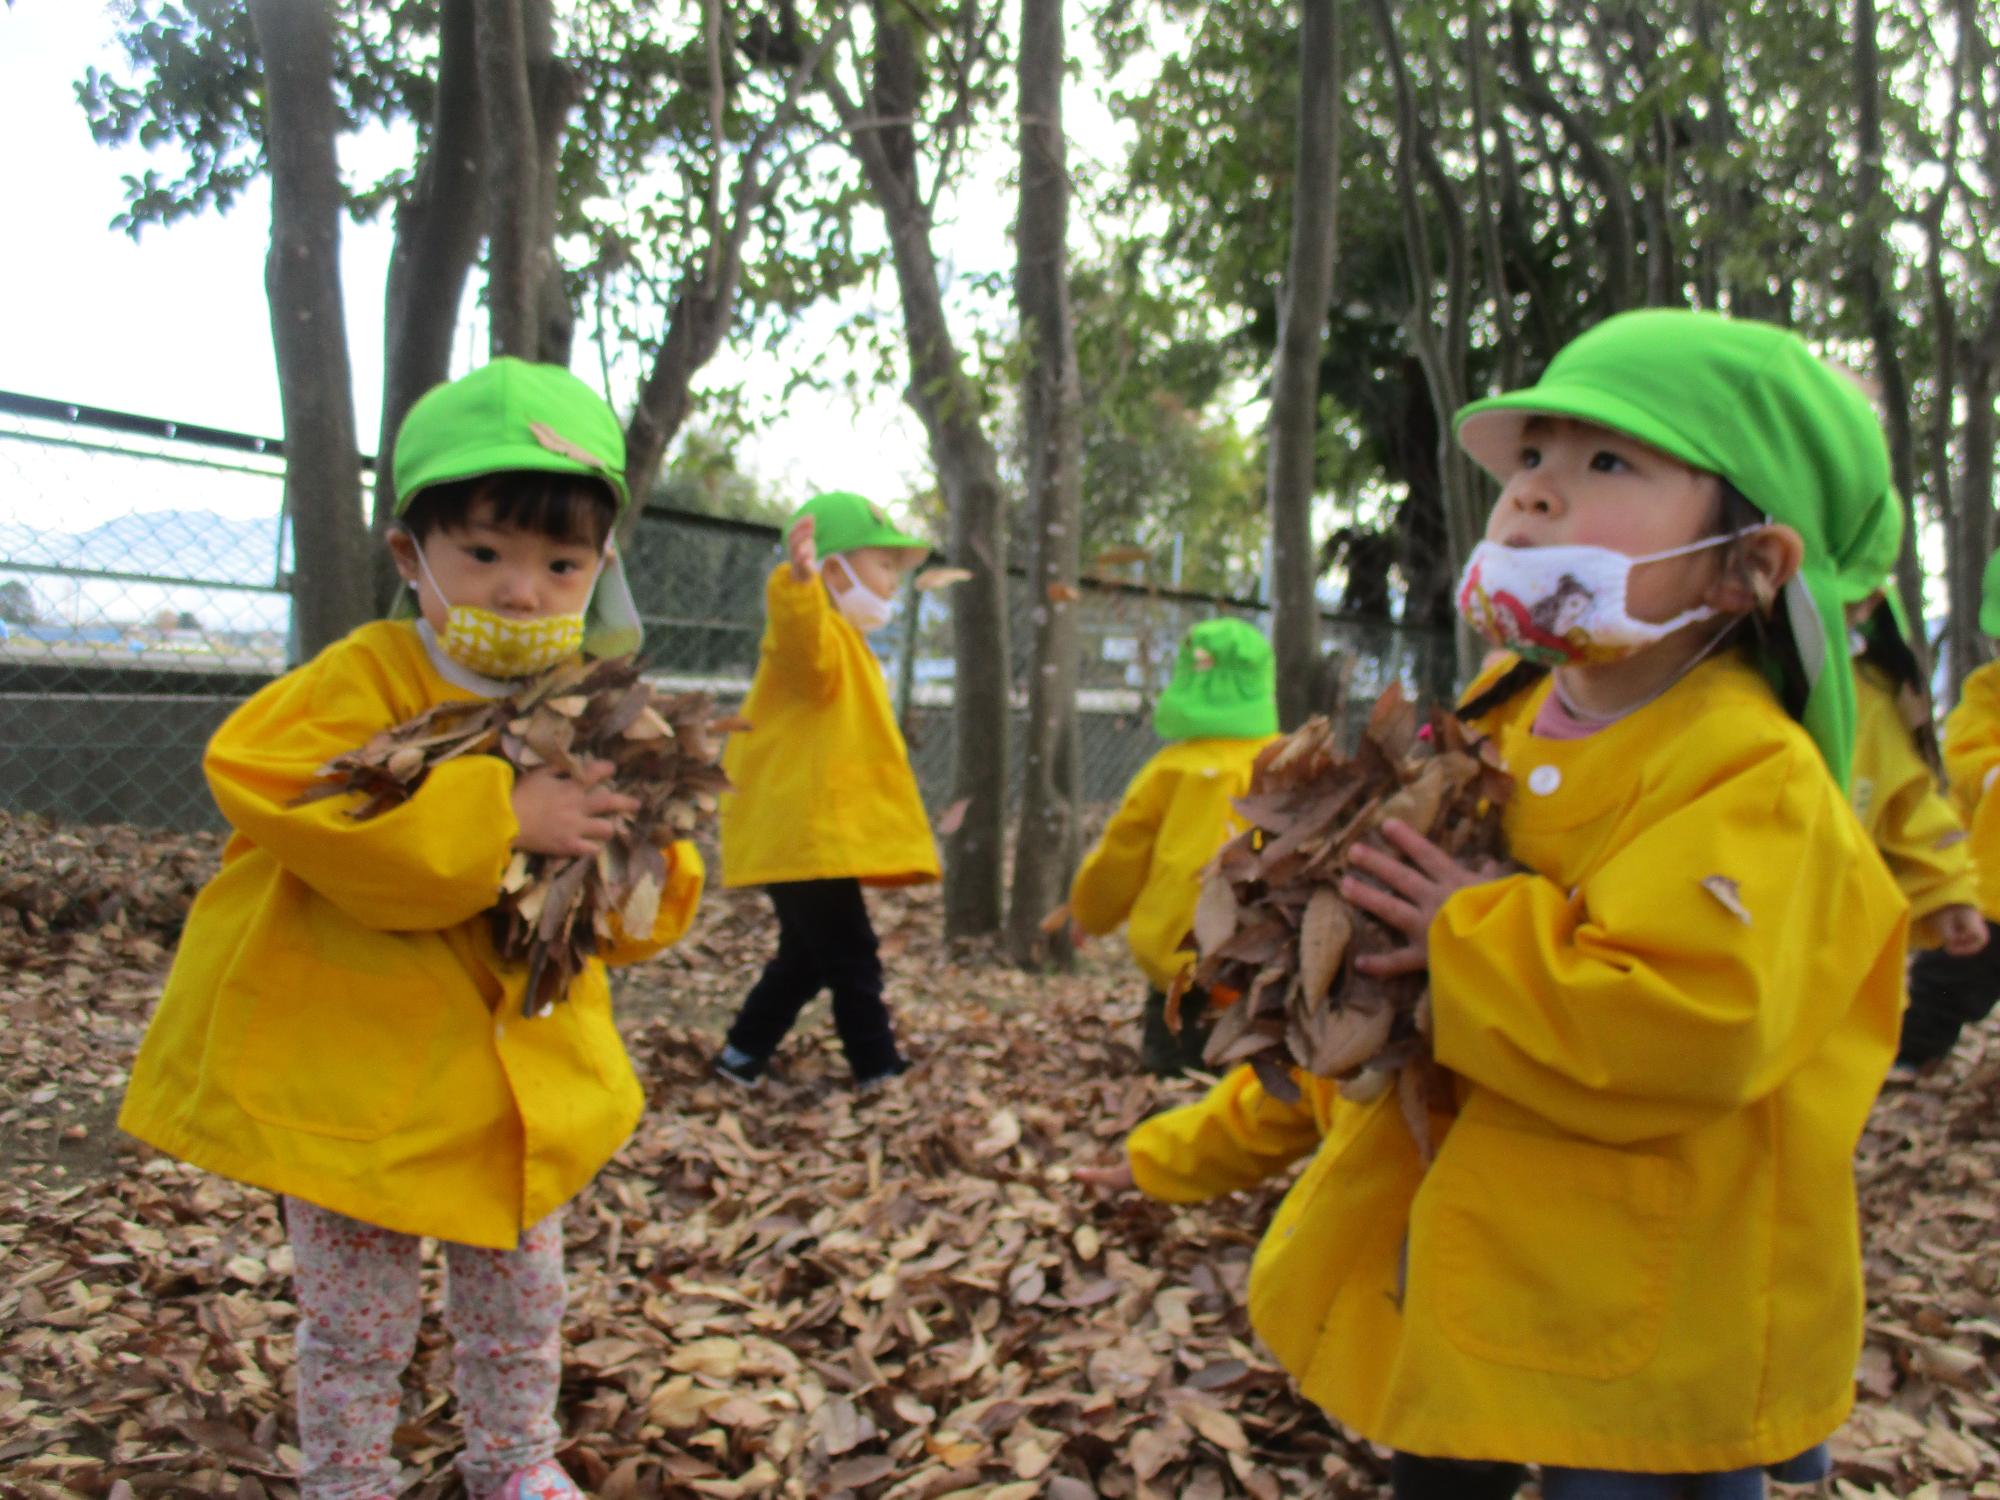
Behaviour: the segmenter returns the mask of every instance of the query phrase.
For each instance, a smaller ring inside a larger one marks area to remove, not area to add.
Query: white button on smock
[[[1562,778],[1560,770],[1554,765],[1544,764],[1534,768],[1527,777],[1527,785],[1532,792],[1540,796],[1547,796],[1555,792],[1561,784]]]

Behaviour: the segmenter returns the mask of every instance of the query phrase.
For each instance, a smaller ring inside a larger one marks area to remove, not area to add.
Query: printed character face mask
[[[844,556],[837,554],[827,560],[829,568],[837,563],[849,586],[843,591],[829,590],[840,613],[862,633],[869,633],[889,623],[896,611],[896,599],[878,594],[861,580]]]
[[[472,672],[488,678],[511,679],[534,676],[582,652],[590,595],[579,610],[528,618],[515,617],[478,606],[452,603],[438,584],[420,544],[413,548],[423,577],[446,607],[446,625],[438,635],[439,646],[447,658]],[[592,597],[611,545],[608,539],[592,584]]]
[[[1529,661],[1546,666],[1597,664],[1622,659],[1694,622],[1712,617],[1717,611],[1704,603],[1659,622],[1636,619],[1627,610],[1627,592],[1634,567],[1723,545],[1762,527],[1757,526],[1638,557],[1592,545],[1509,546],[1491,541],[1480,541],[1467,561],[1456,596],[1460,616],[1480,637]]]

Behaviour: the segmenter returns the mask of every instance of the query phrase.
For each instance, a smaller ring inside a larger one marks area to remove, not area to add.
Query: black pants
[[[1395,1500],[1511,1500],[1526,1477],[1524,1465],[1435,1459],[1398,1452],[1392,1458],[1392,1492]]]
[[[1918,953],[1909,969],[1909,1003],[1903,1021],[1898,1061],[1918,1066],[1946,1056],[1954,1048],[1962,1028],[1986,1018],[2000,997],[2000,925],[1988,922],[1989,944],[1977,954],[1958,958],[1936,949]]]
[[[754,1058],[769,1059],[792,1027],[803,1007],[823,989],[831,989],[835,1029],[855,1077],[868,1080],[897,1070],[901,1062],[883,992],[883,977],[876,939],[858,880],[850,878],[772,884],[767,887],[779,924],[778,949],[747,996],[726,1038],[730,1045]]]
[[[1168,1026],[1166,1015],[1167,996],[1164,991],[1148,987],[1142,1019],[1141,1063],[1147,1072],[1157,1077],[1177,1077],[1187,1070],[1205,1068],[1202,1053],[1213,1025],[1195,1018],[1205,1016],[1208,1006],[1206,991],[1192,987],[1183,995],[1180,1007],[1180,1029],[1178,1034]]]

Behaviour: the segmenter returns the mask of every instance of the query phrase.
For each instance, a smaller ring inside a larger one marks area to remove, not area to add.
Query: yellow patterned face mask
[[[446,605],[446,623],[437,640],[446,657],[470,671],[489,678],[508,679],[534,676],[582,652],[589,599],[582,610],[522,620],[476,606],[452,604],[443,594],[429,568],[420,545],[415,552],[426,582]],[[600,558],[598,577],[602,576],[603,562]]]

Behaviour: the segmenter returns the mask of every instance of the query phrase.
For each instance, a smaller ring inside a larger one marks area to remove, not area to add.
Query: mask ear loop
[[[405,534],[409,536],[412,548],[415,554],[423,581],[429,585],[447,611],[454,607],[443,593],[428,565],[425,550],[414,534],[406,530]],[[416,580],[406,580],[414,591],[418,590]]]

